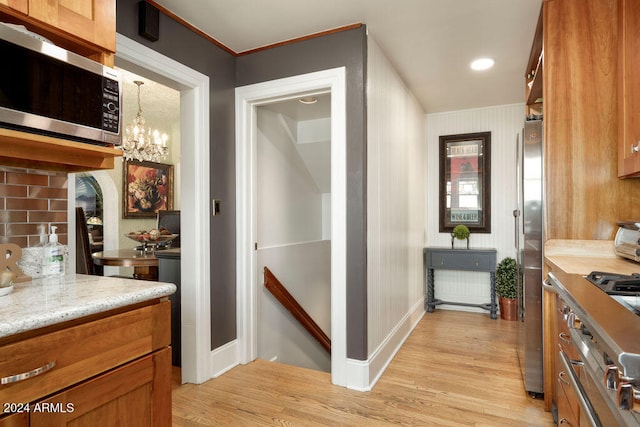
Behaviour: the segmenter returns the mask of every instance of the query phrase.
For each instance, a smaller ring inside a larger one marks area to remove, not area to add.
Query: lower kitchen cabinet
[[[29,427],[29,417],[28,413],[25,412],[21,413],[17,413],[6,416],[0,419],[0,427]]]
[[[3,406],[3,412],[0,416],[0,427],[27,426],[111,426],[116,425],[171,426],[171,358],[170,335],[170,301],[158,301],[83,322],[75,321],[41,334],[29,333],[22,339],[16,337],[0,346],[0,376],[4,379],[19,379],[0,386],[0,402]],[[29,371],[32,375],[19,375]]]
[[[31,427],[44,426],[64,426],[71,425],[79,427],[127,425],[134,419],[139,426],[171,426],[171,400],[165,391],[170,389],[171,377],[162,366],[171,366],[171,348],[165,348],[156,353],[131,363],[34,404],[34,408],[39,406],[40,412],[32,412],[30,418]]]

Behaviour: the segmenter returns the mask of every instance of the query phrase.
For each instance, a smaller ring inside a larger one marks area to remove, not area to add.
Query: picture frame
[[[439,231],[450,233],[456,225],[466,225],[472,233],[491,233],[491,132],[479,132],[473,133],[439,136],[439,161],[440,169],[439,192]]]
[[[124,160],[123,165],[123,189],[122,193],[123,205],[123,218],[156,218],[158,210],[173,210],[173,165],[142,161]]]

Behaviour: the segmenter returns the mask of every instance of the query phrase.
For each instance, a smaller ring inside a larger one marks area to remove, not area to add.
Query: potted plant
[[[454,228],[451,235],[451,240],[452,250],[454,247],[454,238],[456,239],[463,240],[467,239],[467,249],[469,249],[469,238],[470,232],[467,226],[461,224],[454,227]]]
[[[517,282],[518,268],[515,259],[511,257],[505,257],[498,265],[496,269],[495,277],[496,293],[499,297],[499,307],[501,319],[508,320],[517,320]]]

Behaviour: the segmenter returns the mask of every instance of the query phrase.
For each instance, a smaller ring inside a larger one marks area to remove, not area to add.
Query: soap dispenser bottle
[[[58,236],[56,233],[57,226],[51,226],[52,232],[49,237],[49,242],[44,247],[42,271],[43,276],[61,276],[65,274],[64,246],[58,242]]]

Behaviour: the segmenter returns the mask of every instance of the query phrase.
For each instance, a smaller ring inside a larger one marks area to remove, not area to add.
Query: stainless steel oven
[[[580,406],[580,426],[640,426],[640,358],[639,345],[640,317],[631,309],[596,287],[583,277],[574,275],[566,275],[559,278],[550,272],[548,280],[566,304],[563,313],[570,334],[559,337],[564,343],[560,346],[559,355],[568,382],[575,393]],[[563,349],[564,344],[570,345],[575,351]]]

